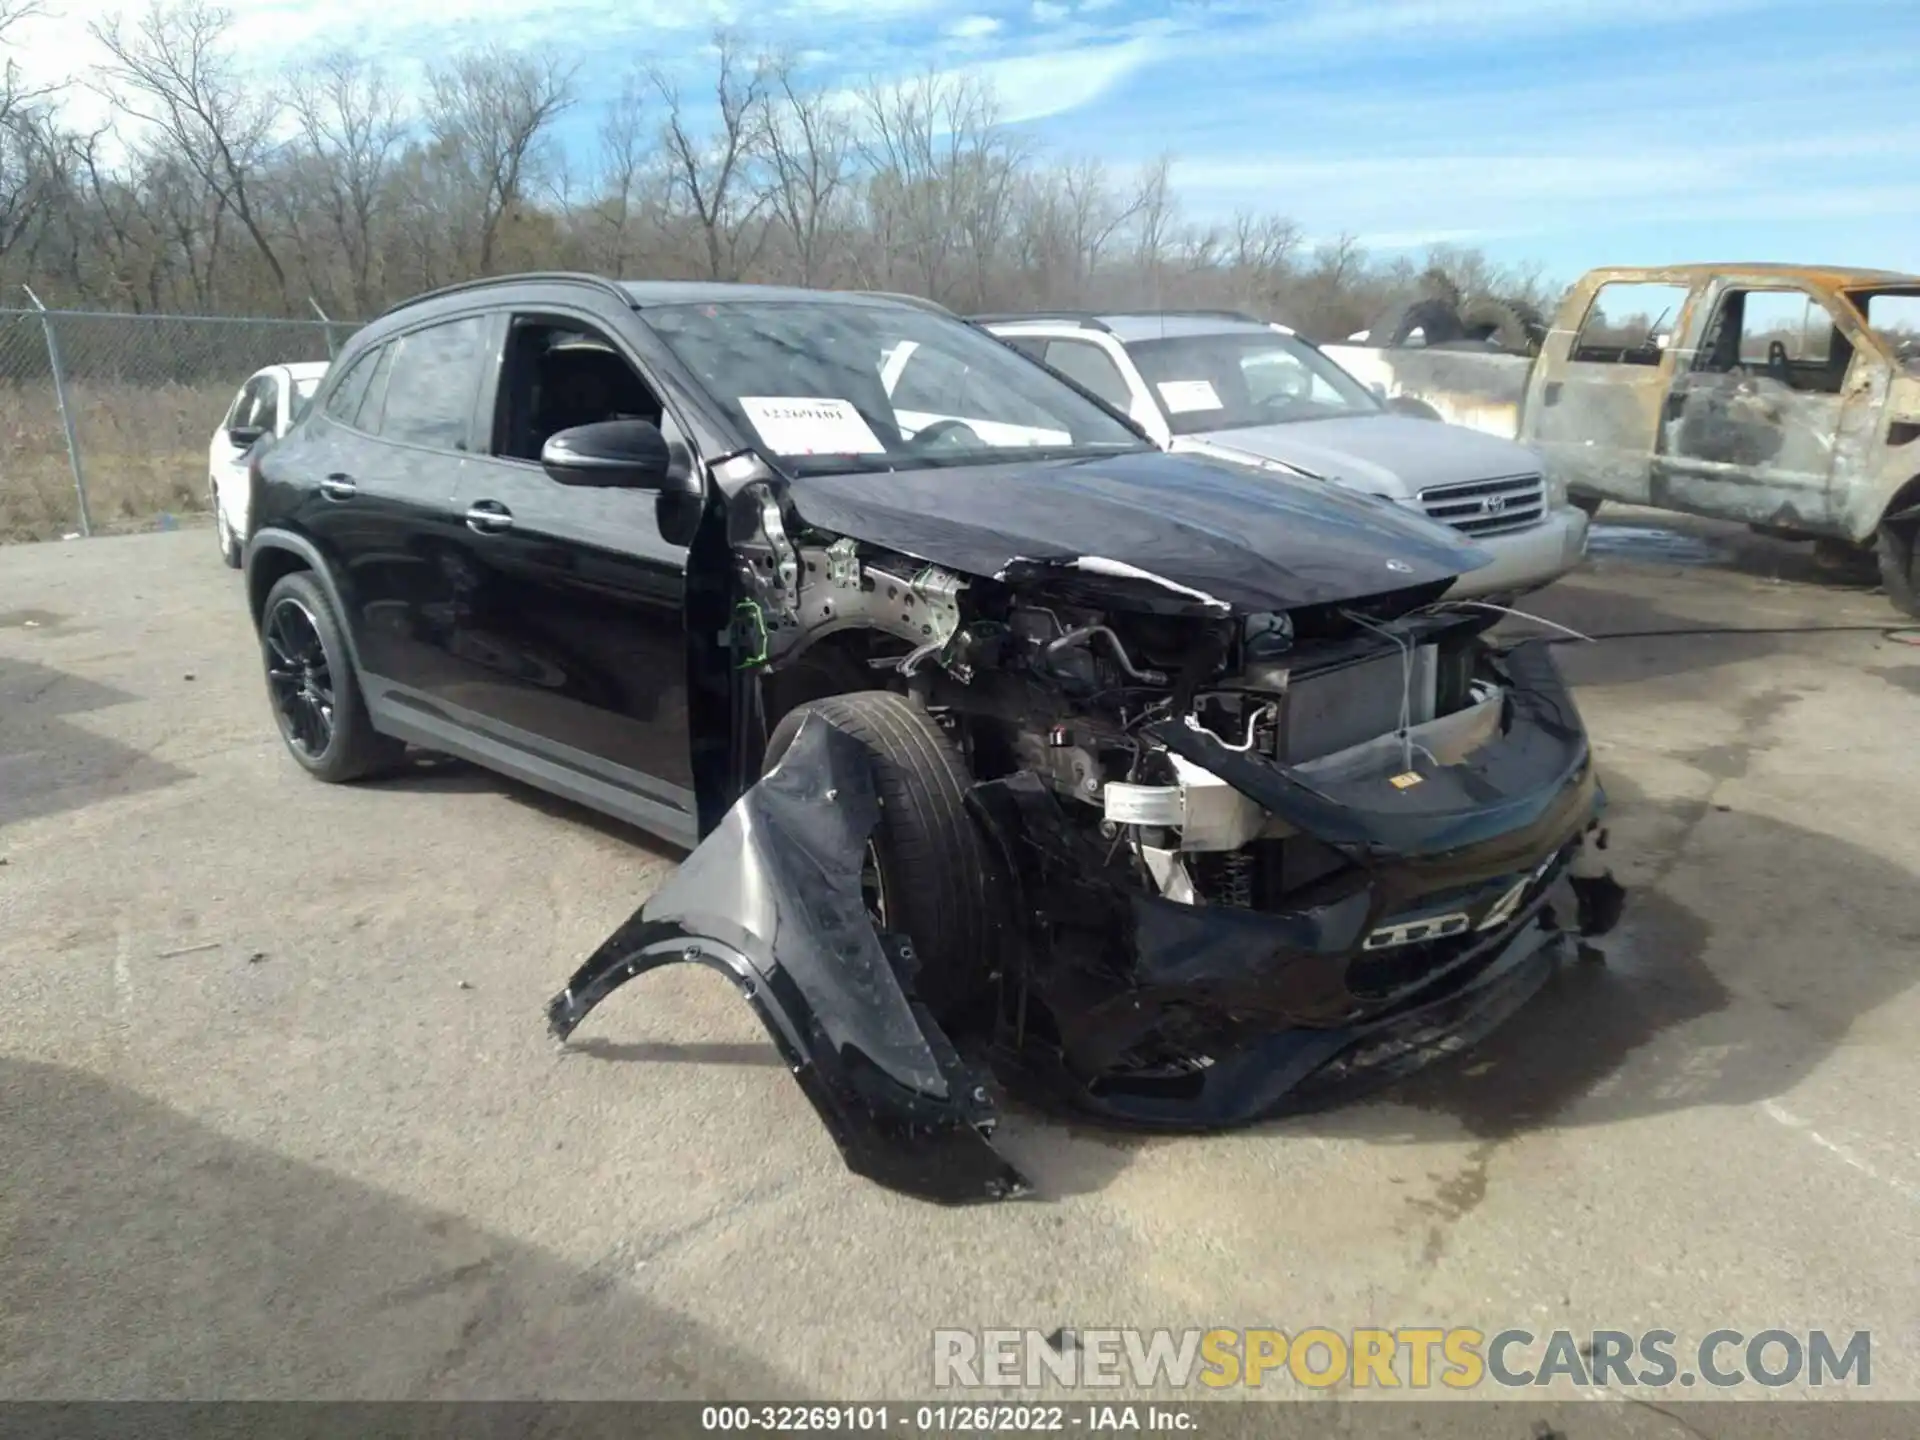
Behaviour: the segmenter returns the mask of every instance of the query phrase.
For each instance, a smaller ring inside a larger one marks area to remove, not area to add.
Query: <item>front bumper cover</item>
[[[1000,948],[1001,1018],[990,1049],[995,1070],[1117,1123],[1163,1129],[1210,1130],[1326,1102],[1470,1044],[1519,1008],[1547,976],[1568,930],[1600,934],[1618,918],[1620,890],[1596,871],[1589,845],[1603,803],[1577,713],[1544,646],[1520,645],[1502,656],[1511,701],[1499,734],[1464,764],[1430,768],[1417,800],[1316,785],[1280,767],[1225,750],[1197,731],[1167,729],[1166,742],[1354,862],[1339,882],[1300,909],[1274,913],[1180,904],[1099,882],[1046,787],[1024,773],[974,788],[975,815],[1003,855],[1009,891]],[[965,1059],[914,994],[911,947],[871,923],[860,888],[861,864],[879,813],[869,761],[851,737],[815,716],[804,723],[778,766],[745,794],[672,879],[586,961],[547,1009],[551,1030],[563,1041],[611,991],[668,962],[701,963],[731,976],[748,998],[853,1170],[891,1188],[948,1205],[1012,1198],[1033,1188],[989,1143],[995,1117],[984,1071]],[[1383,925],[1405,934],[1442,915],[1460,928],[1393,954],[1368,950]],[[1173,1046],[1182,1057],[1143,1080],[1140,1053]],[[1056,922],[1066,914],[1082,923],[1079,943]]]

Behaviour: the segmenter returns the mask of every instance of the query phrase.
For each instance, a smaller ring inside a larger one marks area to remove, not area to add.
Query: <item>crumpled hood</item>
[[[1183,438],[1202,441],[1215,450],[1239,452],[1252,458],[1279,461],[1330,481],[1364,491],[1411,499],[1428,486],[1541,473],[1541,458],[1522,445],[1469,428],[1395,414],[1377,414],[1231,429]]]
[[[1401,508],[1323,484],[1210,459],[1151,451],[1084,460],[1015,462],[986,466],[803,477],[790,484],[791,505],[808,525],[899,551],[975,577],[995,577],[1019,560],[1061,566],[1090,556],[1147,572],[1251,614],[1366,598],[1446,580],[1490,563],[1490,555],[1461,541],[1456,533]]]

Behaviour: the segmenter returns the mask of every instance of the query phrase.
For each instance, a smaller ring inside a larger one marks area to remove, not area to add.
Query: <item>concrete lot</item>
[[[851,1177],[744,1005],[721,978],[684,966],[644,979],[610,1001],[563,1056],[544,1035],[542,1003],[675,862],[619,827],[465,768],[346,790],[311,783],[285,757],[271,726],[238,580],[202,530],[0,549],[0,1393],[13,1396],[927,1396],[935,1326],[1440,1326],[1674,1329],[1686,1345],[1716,1328],[1874,1330],[1873,1395],[1920,1399],[1920,1153],[1916,1153],[1920,651],[1876,633],[1895,621],[1883,596],[1818,581],[1804,553],[1713,527],[1627,514],[1601,531],[1595,562],[1534,605],[1589,631],[1859,625],[1865,633],[1625,640],[1563,648],[1616,800],[1613,853],[1633,897],[1603,962],[1570,965],[1515,1023],[1464,1059],[1353,1108],[1225,1138],[1144,1141],[1011,1115],[1004,1148],[1041,1181],[1040,1202],[956,1212],[911,1203]]]

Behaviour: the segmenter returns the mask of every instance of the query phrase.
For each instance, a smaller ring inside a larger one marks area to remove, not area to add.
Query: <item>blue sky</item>
[[[1916,0],[1123,0],[693,0],[234,0],[245,54],[286,58],[337,44],[408,66],[463,41],[546,47],[580,60],[588,104],[615,92],[632,65],[694,66],[715,20],[809,55],[821,83],[841,84],[929,69],[977,71],[997,84],[1007,121],[1053,151],[1096,155],[1121,170],[1168,150],[1185,213],[1202,220],[1245,207],[1286,212],[1313,238],[1352,231],[1375,250],[1418,249],[1436,241],[1480,245],[1502,260],[1540,262],[1561,278],[1594,264],[1726,259],[1798,260],[1920,268],[1920,112],[1913,103],[1920,7]],[[45,54],[83,55],[70,33],[103,5],[67,0],[64,17],[44,23]],[[591,135],[588,108],[568,128],[570,142]]]

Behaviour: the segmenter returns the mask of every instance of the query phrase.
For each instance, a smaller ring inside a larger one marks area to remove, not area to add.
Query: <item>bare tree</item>
[[[772,65],[769,92],[764,98],[760,134],[769,172],[769,194],[774,214],[792,246],[800,285],[813,286],[819,278],[825,231],[850,180],[853,156],[852,130],[846,114],[821,93],[797,86],[793,61],[784,58]]]
[[[369,314],[377,307],[375,277],[380,228],[392,203],[391,176],[396,155],[404,145],[407,129],[398,95],[382,73],[350,54],[336,53],[292,78],[292,104],[301,134],[301,152],[327,236],[337,246],[346,272],[346,295],[357,314]],[[302,233],[302,207],[289,217],[296,234]]]
[[[23,235],[49,197],[47,167],[51,157],[48,146],[56,143],[48,117],[39,109],[38,96],[28,91],[10,55],[0,70],[0,256],[4,256]],[[10,13],[0,9],[0,36],[9,24],[23,16],[18,9]]]
[[[648,166],[652,156],[651,138],[647,129],[647,109],[642,85],[631,77],[607,108],[598,130],[599,163],[595,186],[595,202],[589,211],[591,232],[586,238],[595,267],[616,275],[625,275],[631,246],[648,198]]]
[[[952,270],[963,249],[975,261],[974,290],[978,290],[979,267],[989,261],[1007,219],[1013,195],[1013,172],[1020,158],[996,124],[996,103],[991,89],[974,77],[953,77],[931,72],[900,84],[871,80],[860,96],[864,125],[858,148],[869,170],[868,207],[905,258],[913,282],[929,297],[944,301],[955,299]]]
[[[1171,186],[1172,156],[1164,154],[1141,168],[1137,180],[1132,207],[1135,231],[1135,263],[1147,288],[1149,303],[1158,303],[1163,287],[1163,272],[1172,235],[1178,217],[1178,205]]]
[[[279,311],[313,293],[336,313],[371,313],[410,293],[469,276],[556,261],[621,274],[788,280],[916,291],[957,307],[1158,304],[1252,308],[1320,338],[1343,338],[1418,284],[1551,303],[1554,294],[1535,270],[1502,267],[1470,247],[1369,258],[1349,235],[1311,249],[1285,215],[1267,209],[1183,221],[1168,156],[1121,178],[1095,160],[1043,155],[998,121],[994,92],[983,80],[936,73],[869,84],[858,97],[819,93],[796,59],[770,59],[733,34],[718,33],[697,84],[683,70],[641,69],[596,115],[598,147],[562,147],[556,123],[574,102],[574,72],[550,58],[488,50],[448,56],[417,107],[372,67],[338,56],[273,81],[234,52],[226,14],[206,0],[157,0],[146,10],[99,26],[112,61],[94,81],[116,104],[101,132],[76,134],[63,120],[60,94],[37,90],[0,48],[0,285],[29,281],[41,295],[105,308]],[[32,8],[69,0],[0,0],[0,44],[25,37]]]
[[[1104,165],[1099,160],[1085,160],[1065,166],[1063,174],[1071,236],[1074,245],[1075,283],[1080,286],[1099,269],[1115,236],[1138,215],[1147,198],[1144,190],[1123,201],[1114,196]]]
[[[459,57],[431,73],[426,125],[437,146],[437,158],[468,201],[477,239],[470,262],[478,274],[492,274],[503,225],[515,218],[544,166],[551,160],[545,145],[552,123],[574,103],[574,67],[550,58],[523,57],[494,46]]]
[[[687,204],[703,236],[709,278],[737,280],[748,257],[743,252],[744,241],[767,202],[767,192],[754,190],[750,168],[763,139],[772,66],[765,57],[746,58],[736,35],[722,28],[713,37],[713,96],[716,106],[716,129],[710,134],[697,134],[690,125],[678,86],[661,70],[651,71],[652,82],[666,108],[660,139],[672,194]]]
[[[231,12],[202,0],[154,0],[131,26],[120,14],[89,27],[111,57],[105,71],[110,97],[130,115],[144,123],[204,188],[217,208],[238,221],[271,274],[284,304],[287,278],[254,187],[274,148],[270,137],[279,111],[269,92],[242,84],[224,44],[232,22]],[[211,303],[218,287],[212,256],[197,286],[203,300]]]

